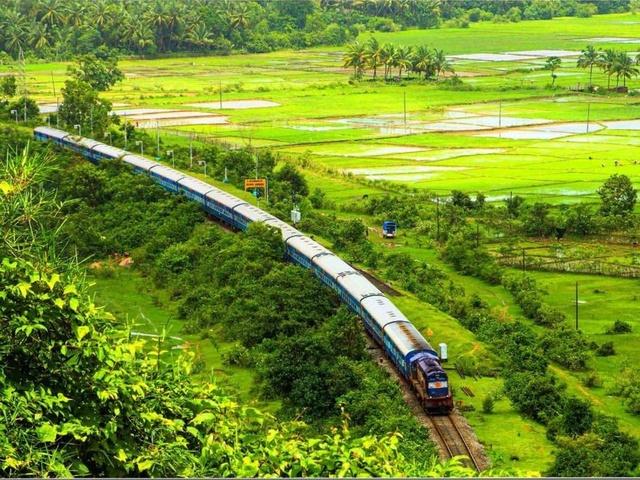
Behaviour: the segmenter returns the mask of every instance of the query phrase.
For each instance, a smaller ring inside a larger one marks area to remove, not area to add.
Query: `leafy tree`
[[[626,81],[631,78],[638,75],[639,71],[636,67],[631,57],[625,52],[617,52],[614,63],[611,68],[611,72],[616,75],[616,86],[618,86],[620,78],[624,79],[623,80],[623,86],[626,86]]]
[[[603,477],[614,476],[627,476],[632,475],[640,459],[638,452],[638,442],[628,434],[620,432],[614,419],[601,416],[594,424],[593,430],[575,438],[566,437],[559,439],[560,447],[553,464],[547,474],[551,476],[599,476]]]
[[[124,75],[117,65],[117,57],[103,48],[95,53],[81,56],[78,60],[77,65],[69,67],[69,72],[76,80],[89,84],[94,90],[103,91],[107,90],[118,82],[124,79]]]
[[[0,93],[5,99],[10,98],[16,95],[17,87],[16,77],[12,75],[3,77],[0,81]]]
[[[514,196],[511,196],[506,199],[505,198],[505,202],[507,209],[508,214],[513,218],[517,218],[519,216],[520,208],[524,203],[524,198],[517,195]]]
[[[551,86],[554,87],[557,76],[554,72],[561,66],[561,58],[553,56],[547,58],[545,62],[544,68],[551,71],[552,82]]]
[[[17,113],[17,117],[20,119],[24,119],[29,120],[34,119],[39,117],[40,111],[38,106],[36,102],[32,98],[26,97],[22,97],[17,99],[8,106],[8,111],[15,110]]]
[[[99,98],[98,93],[90,84],[78,79],[73,79],[65,81],[65,86],[62,90],[63,100],[58,113],[62,122],[73,132],[75,125],[79,125],[83,134],[98,137],[102,137],[109,125],[110,120],[111,103],[104,99]]]
[[[601,200],[601,204],[600,211],[602,215],[607,216],[615,215],[624,216],[629,215],[633,210],[635,206],[638,192],[634,189],[630,179],[625,175],[614,174],[597,190]]]
[[[524,415],[542,423],[546,423],[557,415],[562,409],[563,398],[562,394],[565,386],[560,384],[555,376],[548,374],[535,374],[527,372],[511,372],[506,375],[504,387],[505,393],[511,401],[515,408]]]
[[[617,52],[613,49],[606,49],[600,53],[599,61],[598,64],[599,66],[607,76],[607,89],[611,88],[610,87],[611,76],[615,73],[614,68],[616,62],[618,57]]]
[[[594,66],[598,66],[600,57],[600,53],[593,45],[589,45],[583,49],[579,58],[578,57],[577,66],[580,68],[589,68],[589,88],[592,89],[592,84],[593,70]]]
[[[292,165],[287,163],[275,173],[274,179],[278,182],[282,184],[281,187],[290,194],[291,197],[306,197],[309,193],[309,188],[304,176]]]
[[[372,76],[375,81],[377,74],[377,67],[382,64],[382,46],[375,37],[371,37],[367,42],[365,47],[366,51],[366,55],[367,67],[372,69]]]
[[[347,50],[343,56],[343,63],[344,67],[349,67],[353,68],[353,77],[357,79],[361,77],[367,62],[367,55],[365,46],[357,41],[347,46]]]

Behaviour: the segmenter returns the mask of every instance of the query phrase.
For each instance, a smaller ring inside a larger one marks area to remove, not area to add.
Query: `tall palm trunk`
[[[590,66],[589,89],[590,88],[591,90],[592,84],[593,66],[593,64],[592,63]]]

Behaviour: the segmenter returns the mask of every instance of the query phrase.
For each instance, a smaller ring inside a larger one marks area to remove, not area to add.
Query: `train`
[[[372,283],[359,271],[351,266],[331,251],[290,225],[265,211],[212,185],[157,162],[116,147],[50,127],[36,127],[33,132],[37,141],[49,142],[82,155],[96,165],[105,160],[118,160],[130,165],[134,172],[147,175],[164,189],[199,203],[203,210],[219,221],[238,230],[246,230],[251,223],[260,222],[280,231],[285,247],[285,255],[287,259],[311,271],[325,284],[336,292],[342,302],[362,320],[365,330],[380,346],[401,375],[412,387],[426,411],[432,414],[448,414],[453,408],[453,400],[447,374],[443,368],[437,353],[423,336],[398,308]]]

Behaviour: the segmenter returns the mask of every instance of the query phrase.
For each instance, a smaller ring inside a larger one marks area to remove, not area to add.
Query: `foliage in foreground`
[[[131,340],[130,329],[116,326],[112,317],[92,303],[72,261],[53,269],[31,246],[36,242],[58,241],[31,229],[23,214],[33,212],[32,221],[37,222],[39,210],[32,210],[30,203],[40,186],[30,182],[28,155],[18,170],[0,172],[0,202],[3,207],[1,222],[16,234],[2,238],[0,245],[0,359],[0,411],[4,414],[0,426],[0,475],[42,477],[79,475],[112,476],[328,476],[470,475],[474,473],[455,462],[445,465],[433,463],[430,469],[419,469],[405,460],[398,447],[400,440],[397,435],[352,437],[346,424],[328,435],[311,437],[300,422],[281,422],[252,408],[238,405],[214,384],[194,384],[191,380],[191,355],[188,351],[172,364],[163,362],[161,337],[153,350],[141,340]],[[18,250],[12,240],[30,237],[31,243],[20,242]],[[31,261],[20,257],[31,251]],[[43,209],[51,222],[50,209]]]

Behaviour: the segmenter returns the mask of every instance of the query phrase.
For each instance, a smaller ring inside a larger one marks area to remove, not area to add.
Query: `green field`
[[[317,162],[336,170],[349,171],[376,180],[396,182],[446,195],[451,189],[485,193],[489,200],[498,200],[511,193],[558,202],[591,201],[597,186],[613,172],[636,176],[639,141],[634,137],[640,129],[640,121],[629,128],[604,122],[640,119],[640,103],[634,96],[577,94],[566,89],[588,82],[588,73],[575,67],[575,57],[563,58],[555,90],[550,90],[550,73],[542,68],[544,56],[505,61],[452,59],[463,83],[458,86],[413,81],[388,83],[364,81],[352,86],[349,82],[350,71],[343,69],[340,48],[326,48],[261,54],[143,60],[131,59],[120,62],[127,79],[106,94],[116,104],[132,108],[154,108],[203,112],[226,117],[226,125],[178,125],[161,127],[169,131],[195,132],[201,138],[237,146],[275,147],[285,155],[307,154]],[[550,50],[578,51],[588,44],[630,51],[637,50],[637,43],[620,43],[616,38],[633,42],[640,38],[632,13],[585,18],[559,18],[547,21],[528,21],[511,24],[476,23],[465,29],[414,30],[375,34],[381,42],[442,48],[449,55]],[[56,103],[65,75],[65,63],[27,66],[28,89],[42,102]],[[265,100],[279,104],[271,108],[215,109],[221,96],[224,101]],[[593,83],[603,86],[607,78],[596,68]],[[391,149],[391,145],[407,147],[409,153]],[[628,82],[632,89],[640,85],[637,77]],[[0,74],[16,67],[0,65]],[[215,104],[210,108],[192,105],[204,102]]]
[[[454,59],[462,83],[409,81],[382,83],[368,80],[350,82],[350,71],[343,69],[340,49],[328,48],[265,54],[121,61],[127,79],[105,95],[115,104],[132,108],[147,108],[203,112],[226,117],[225,125],[169,125],[161,127],[163,141],[185,143],[192,132],[199,141],[273,149],[285,158],[308,158],[304,174],[312,187],[319,187],[339,206],[367,195],[383,195],[397,184],[427,190],[445,196],[453,189],[484,193],[489,201],[499,201],[512,194],[555,203],[596,202],[596,190],[613,173],[625,174],[637,181],[640,176],[640,123],[609,123],[640,120],[640,96],[613,93],[581,94],[571,88],[588,83],[588,72],[575,68],[575,56],[563,59],[555,89],[550,88],[550,72],[542,69],[543,57],[503,62]],[[615,337],[618,356],[593,359],[592,364],[605,386],[591,390],[581,385],[581,374],[553,367],[572,392],[591,399],[598,410],[618,416],[624,429],[640,436],[640,419],[625,412],[621,400],[611,394],[616,374],[625,363],[636,364],[640,306],[636,293],[637,281],[582,275],[535,273],[550,294],[546,300],[564,311],[572,323],[574,282],[581,284],[581,327],[589,338],[600,343],[612,339],[602,333],[616,318],[631,322],[635,333]],[[442,48],[449,55],[537,50],[580,50],[596,37],[640,37],[637,17],[627,13],[589,18],[564,18],[508,24],[478,23],[464,29],[417,30],[377,34],[379,41]],[[505,398],[498,400],[494,414],[482,414],[482,398],[501,389],[501,379],[461,379],[452,371],[453,385],[470,387],[477,395],[469,399],[457,391],[457,398],[476,409],[465,415],[497,463],[524,469],[543,470],[552,460],[553,445],[547,440],[543,427],[518,415]],[[144,287],[144,280],[127,271],[120,271],[115,278],[95,277],[96,299],[108,309],[137,321],[141,333],[158,334],[167,324],[171,335],[180,336],[180,326],[172,319],[170,301]],[[436,332],[432,341],[449,343],[452,358],[468,355],[497,362],[492,353],[452,318],[408,295],[393,300],[423,332]],[[457,274],[414,237],[408,235],[386,245],[374,238],[377,247],[406,253],[439,266],[470,293],[477,293],[489,304],[521,319],[523,314],[503,288]],[[190,336],[209,369],[238,391],[244,399],[251,399],[252,372],[223,366],[221,354],[231,346]],[[65,78],[66,63],[33,64],[26,67],[29,90],[42,103],[55,103]],[[279,104],[271,108],[221,109],[192,106],[200,102],[215,102],[222,101],[265,100]],[[595,42],[596,46],[636,51],[639,44]],[[200,177],[236,194],[243,194],[215,179]],[[606,86],[607,77],[596,71],[593,83]],[[640,88],[640,78],[630,80],[630,89]],[[12,66],[0,65],[0,74],[12,71]],[[369,226],[378,227],[373,218],[364,218]]]

